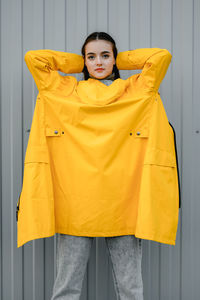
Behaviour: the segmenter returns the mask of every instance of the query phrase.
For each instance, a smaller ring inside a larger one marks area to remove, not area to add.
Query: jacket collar
[[[90,78],[87,80],[79,81],[77,85],[77,89],[76,90],[78,95],[82,100],[84,102],[89,104],[93,104],[101,106],[111,103],[117,100],[124,92],[127,86],[127,81],[120,78],[119,78],[115,80],[108,86],[104,84],[99,80],[97,79]]]

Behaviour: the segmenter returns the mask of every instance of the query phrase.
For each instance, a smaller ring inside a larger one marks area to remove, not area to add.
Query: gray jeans
[[[92,244],[94,237],[87,237],[58,234],[57,253],[57,275],[53,289],[53,294],[51,300],[79,300],[81,295],[83,281],[89,257]],[[141,268],[142,254],[142,240],[132,235],[122,235],[124,236],[106,237],[105,238],[106,243],[112,264],[112,271],[117,300],[143,300],[143,285]]]

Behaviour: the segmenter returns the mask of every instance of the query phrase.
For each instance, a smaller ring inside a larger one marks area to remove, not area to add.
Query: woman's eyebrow
[[[110,53],[110,51],[102,51],[101,53],[103,54],[108,53]],[[90,53],[87,53],[87,55],[94,55],[96,54],[92,52],[88,52]]]

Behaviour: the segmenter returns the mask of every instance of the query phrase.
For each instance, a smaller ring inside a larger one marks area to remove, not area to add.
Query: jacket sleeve
[[[166,73],[168,68],[171,61],[172,56],[167,49],[153,48],[144,48],[140,49],[132,50],[121,52],[117,55],[116,64],[118,69],[125,70],[141,69],[143,71],[139,75],[138,79],[144,88],[157,91]]]
[[[34,79],[38,89],[39,90],[49,86],[52,82],[58,79],[60,75],[57,71],[60,71],[66,73],[78,73],[82,72],[84,65],[84,60],[82,56],[74,53],[69,53],[46,49],[40,50],[31,50],[27,52],[24,57],[26,64]]]

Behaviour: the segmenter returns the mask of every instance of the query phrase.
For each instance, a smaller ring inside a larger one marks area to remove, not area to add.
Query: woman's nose
[[[96,64],[99,65],[101,65],[102,64],[101,59],[98,55],[96,59]]]

